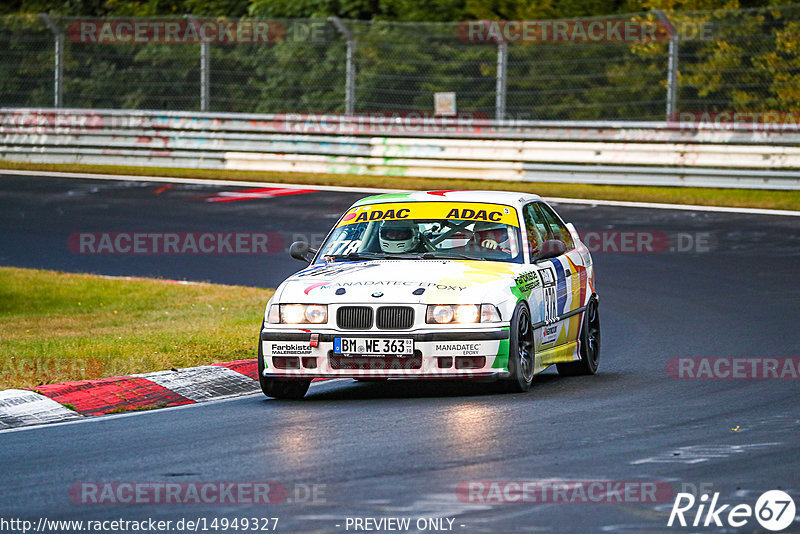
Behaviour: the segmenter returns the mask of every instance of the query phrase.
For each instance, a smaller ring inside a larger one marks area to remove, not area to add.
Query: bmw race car
[[[258,372],[263,393],[276,398],[303,398],[313,378],[328,377],[363,380],[402,379],[501,379],[508,390],[520,392],[528,390],[534,375],[555,364],[561,375],[595,374],[599,364],[600,328],[592,258],[572,224],[566,224],[538,195],[490,191],[430,191],[371,196],[355,202],[340,218],[317,251],[302,242],[292,243],[290,254],[310,265],[281,283],[266,307],[258,348]]]

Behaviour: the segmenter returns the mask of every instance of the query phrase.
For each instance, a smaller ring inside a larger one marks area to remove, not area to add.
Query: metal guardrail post
[[[348,116],[354,114],[355,100],[355,78],[356,74],[354,60],[356,41],[354,35],[338,17],[333,16],[328,19],[343,36],[346,40],[346,72],[345,95],[345,112]]]
[[[354,36],[347,26],[337,17],[333,16],[328,19],[343,36],[346,40],[346,72],[345,95],[345,112],[348,116],[354,114],[355,100],[355,78],[356,74],[354,60],[356,41]]]
[[[504,40],[498,41],[497,60],[496,98],[495,120],[504,120],[505,116],[506,100],[507,57],[508,55],[508,43]]]
[[[45,13],[40,13],[39,16],[48,28],[53,33],[55,40],[54,80],[54,108],[61,108],[63,104],[63,65],[64,43],[64,36],[59,26]]]
[[[201,111],[209,111],[210,93],[210,43],[206,42],[201,42],[201,67],[200,74],[201,96]]]
[[[201,41],[200,46],[200,110],[205,112],[209,110],[210,96],[210,43],[206,41]],[[193,23],[197,22],[196,18],[191,15],[185,15],[186,19]]]
[[[666,100],[666,121],[671,121],[677,110],[678,64],[679,42],[679,37],[677,29],[671,22],[664,12],[660,10],[653,10],[654,13],[665,26],[670,35],[668,47],[667,95]]]

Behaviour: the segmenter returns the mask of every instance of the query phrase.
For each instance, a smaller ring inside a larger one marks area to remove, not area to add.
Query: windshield
[[[345,214],[320,249],[316,263],[357,259],[471,259],[522,263],[520,231],[516,209],[509,206],[483,203],[419,202],[415,203],[383,203],[352,208]]]

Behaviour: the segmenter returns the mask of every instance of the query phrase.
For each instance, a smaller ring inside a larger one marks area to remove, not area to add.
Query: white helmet
[[[485,248],[494,249],[507,249],[509,241],[509,233],[508,228],[505,224],[494,222],[476,222],[473,231],[478,244]]]
[[[382,252],[389,253],[399,253],[411,251],[415,249],[419,242],[419,230],[416,224],[403,221],[384,221],[379,232],[379,239]]]

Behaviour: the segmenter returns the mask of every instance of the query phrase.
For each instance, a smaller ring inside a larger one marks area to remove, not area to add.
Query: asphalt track
[[[548,370],[527,394],[503,395],[485,384],[330,381],[313,386],[304,402],[275,401],[256,395],[221,402],[0,433],[0,518],[96,519],[280,517],[277,532],[346,532],[346,517],[394,517],[454,519],[452,532],[731,532],[736,528],[666,527],[671,503],[482,503],[459,500],[455,488],[467,481],[663,481],[677,491],[698,487],[720,494],[719,503],[752,505],[763,491],[782,488],[800,505],[800,384],[799,380],[679,380],[668,377],[665,364],[673,357],[797,357],[800,346],[800,287],[797,282],[800,258],[800,218],[571,205],[556,208],[581,230],[655,232],[670,235],[673,248],[692,248],[654,253],[595,252],[603,338],[600,371],[595,377],[563,378]],[[362,194],[322,192],[220,203],[206,202],[210,195],[235,188],[163,184],[21,177],[0,177],[0,264],[116,275],[157,276],[270,287],[302,265],[284,255],[91,255],[70,253],[66,240],[74,232],[252,231],[323,234],[342,210]],[[72,503],[68,489],[77,482],[126,482],[277,481],[289,489],[290,502],[272,504],[96,505]],[[325,493],[315,503],[305,502],[303,485],[315,485]],[[740,532],[766,532],[752,519]],[[787,531],[800,531],[797,521]]]

